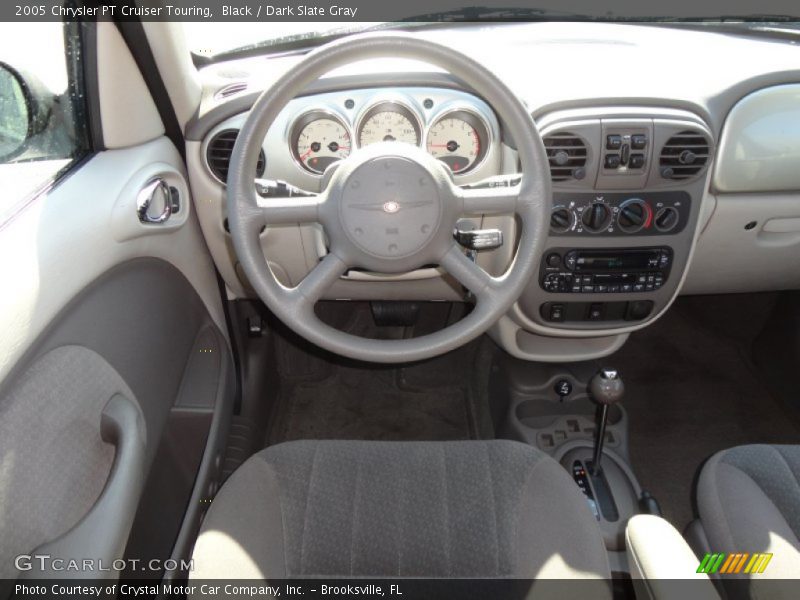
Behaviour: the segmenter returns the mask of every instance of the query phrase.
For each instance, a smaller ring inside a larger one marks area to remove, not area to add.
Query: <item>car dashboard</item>
[[[459,49],[496,71],[529,106],[546,147],[553,193],[549,234],[538,272],[510,312],[493,327],[491,336],[512,355],[531,360],[579,360],[608,355],[623,344],[629,333],[658,319],[679,294],[783,289],[800,284],[800,195],[800,130],[800,48],[716,33],[630,25],[544,23],[451,28],[419,34]],[[283,110],[266,135],[257,177],[281,180],[314,193],[324,186],[326,170],[358,148],[380,141],[415,144],[446,164],[456,184],[469,185],[519,172],[512,130],[507,132],[489,105],[462,82],[428,66],[385,59],[365,61],[319,80]],[[255,296],[236,258],[227,228],[224,179],[236,135],[258,93],[302,57],[252,58],[208,67],[202,72],[206,86],[203,108],[188,129],[189,171],[203,232],[232,298]],[[435,264],[399,276],[350,269],[328,293],[329,300],[466,301],[466,291]],[[327,252],[325,234],[318,225],[267,227],[260,240],[274,275],[287,286],[296,285]],[[462,226],[503,231],[504,246],[477,253],[475,259],[491,275],[502,275],[513,259],[517,223],[512,215],[483,216]],[[702,65],[681,60],[696,50],[709,57]],[[682,48],[667,60],[664,48]],[[736,56],[749,57],[748,62],[736,64]]]

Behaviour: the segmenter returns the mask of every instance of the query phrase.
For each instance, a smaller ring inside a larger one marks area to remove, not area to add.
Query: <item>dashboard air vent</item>
[[[583,179],[586,174],[585,167],[587,160],[587,149],[583,140],[576,135],[568,132],[559,132],[545,136],[544,142],[549,162],[552,181],[564,181],[572,179]]]
[[[708,140],[704,134],[696,131],[686,130],[671,137],[662,148],[659,161],[660,174],[664,179],[679,180],[684,180],[697,175],[703,170],[709,161],[710,149]]]
[[[233,148],[239,132],[239,129],[227,129],[218,133],[212,138],[208,144],[206,154],[206,159],[210,170],[220,182],[226,183],[228,174],[229,165]],[[265,156],[263,150],[260,151],[255,177],[263,177],[265,166]]]
[[[247,89],[248,85],[246,82],[238,82],[236,83],[230,84],[218,90],[214,95],[215,99],[219,100],[224,99],[244,91]]]

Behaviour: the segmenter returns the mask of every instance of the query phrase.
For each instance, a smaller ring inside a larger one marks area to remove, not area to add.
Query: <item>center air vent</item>
[[[662,148],[659,161],[659,167],[661,176],[666,179],[679,180],[684,180],[697,175],[703,170],[709,161],[710,147],[706,136],[700,132],[687,130],[679,133],[671,137]]]
[[[583,140],[576,135],[568,132],[560,132],[545,136],[544,142],[549,162],[552,181],[566,181],[572,179],[582,180],[586,174],[585,167],[587,160],[587,149]]]
[[[207,163],[211,171],[220,182],[226,183],[232,151],[239,132],[237,129],[228,129],[217,133],[208,143],[206,155]],[[262,148],[259,155],[255,177],[263,177],[265,166],[265,156]]]

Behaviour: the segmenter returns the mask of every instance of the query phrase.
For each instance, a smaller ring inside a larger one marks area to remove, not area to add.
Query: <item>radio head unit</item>
[[[635,293],[653,291],[661,288],[668,278],[673,256],[672,248],[667,247],[650,248],[596,249],[551,249],[545,253],[540,273],[540,286],[546,291],[552,293]]]

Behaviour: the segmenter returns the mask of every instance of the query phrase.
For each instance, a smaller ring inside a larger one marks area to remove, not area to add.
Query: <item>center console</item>
[[[645,325],[666,309],[678,293],[698,229],[707,173],[713,154],[712,134],[703,121],[691,113],[669,109],[620,108],[567,110],[537,118],[550,162],[553,191],[549,233],[537,276],[522,295],[511,318],[519,328],[515,333],[509,325],[500,330],[503,346],[517,344],[516,356],[524,358],[528,347],[539,351],[528,360],[541,360],[550,344],[566,348],[565,338],[588,337],[610,340]],[[573,342],[566,354],[580,360],[581,347]],[[611,343],[594,346],[593,357],[603,354],[601,347],[613,348]]]

